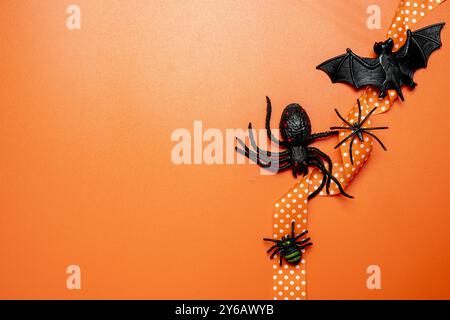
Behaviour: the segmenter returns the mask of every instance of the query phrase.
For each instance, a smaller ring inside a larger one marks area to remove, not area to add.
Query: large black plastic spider
[[[309,237],[298,241],[301,238],[309,232],[306,230],[296,236],[294,231],[295,225],[295,221],[293,221],[291,235],[283,236],[280,240],[265,238],[262,240],[266,241],[270,241],[276,243],[266,252],[269,253],[275,249],[271,255],[269,259],[273,259],[276,254],[279,253],[280,261],[280,266],[282,266],[282,261],[283,257],[290,263],[296,265],[301,262],[302,254],[302,250],[312,245]]]
[[[295,178],[299,173],[305,176],[308,172],[308,167],[311,166],[318,168],[323,174],[323,178],[319,187],[308,196],[308,200],[314,198],[326,186],[326,191],[329,195],[329,188],[331,180],[335,182],[343,196],[354,198],[345,192],[340,183],[332,174],[332,162],[329,156],[317,148],[308,146],[313,142],[321,138],[337,135],[339,131],[330,131],[312,134],[310,120],[306,112],[300,105],[295,103],[287,106],[283,111],[279,125],[282,141],[278,140],[272,133],[270,127],[270,121],[272,108],[270,99],[266,96],[267,108],[265,125],[269,140],[282,147],[288,149],[281,152],[272,152],[263,150],[258,147],[255,141],[251,123],[248,125],[250,142],[256,153],[248,148],[241,139],[236,138],[244,150],[236,146],[236,151],[254,161],[261,167],[278,172],[291,168]],[[327,161],[328,167],[327,171],[322,158]]]
[[[340,146],[351,138],[350,142],[349,151],[351,163],[353,164],[353,157],[352,153],[353,143],[357,136],[362,143],[363,141],[363,133],[367,134],[371,136],[378,141],[382,148],[386,151],[386,148],[379,138],[369,131],[372,130],[379,130],[388,129],[388,127],[362,127],[365,123],[377,108],[376,106],[369,112],[365,118],[361,121],[361,117],[362,110],[361,105],[359,99],[357,99],[358,107],[358,121],[354,123],[351,123],[341,116],[337,109],[334,110],[338,116],[348,127],[343,126],[339,127],[330,127],[330,129],[335,130],[348,130],[352,132],[349,135],[335,146],[335,149]]]

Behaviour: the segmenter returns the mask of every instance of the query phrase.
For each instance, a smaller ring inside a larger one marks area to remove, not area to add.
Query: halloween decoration
[[[301,240],[299,240],[309,232],[306,230],[296,236],[294,231],[295,227],[295,221],[292,221],[291,235],[283,236],[280,240],[265,238],[262,240],[276,243],[266,252],[269,253],[274,250],[269,259],[273,259],[276,254],[279,253],[280,261],[280,266],[282,266],[282,260],[283,258],[288,262],[295,265],[299,264],[301,260],[302,256],[302,251],[312,244],[309,237]]]
[[[382,143],[380,139],[370,132],[372,130],[379,130],[388,129],[388,127],[362,127],[367,121],[372,114],[378,107],[374,107],[363,120],[361,116],[362,110],[361,105],[359,99],[357,99],[358,107],[358,118],[357,122],[351,123],[341,116],[337,109],[334,110],[338,116],[348,127],[343,126],[337,127],[332,127],[329,129],[336,130],[346,130],[350,131],[349,135],[337,144],[334,148],[337,148],[350,139],[349,148],[349,153],[352,166],[353,164],[353,155],[352,150],[354,141],[356,137],[363,143],[363,134],[369,135],[378,141],[378,142],[385,151],[387,150],[383,143]]]
[[[325,69],[334,82],[347,82],[358,88],[367,85],[359,99],[361,103],[353,104],[343,118],[348,121],[338,128],[340,141],[349,138],[339,145],[339,157],[333,160],[333,174],[346,189],[366,164],[373,150],[372,144],[375,139],[384,147],[380,140],[367,133],[374,133],[370,122],[374,116],[388,112],[402,93],[401,85],[413,84],[414,71],[426,65],[429,55],[441,45],[440,34],[443,24],[438,24],[415,32],[411,32],[420,21],[446,0],[414,0],[408,1],[400,0],[397,9],[387,33],[392,39],[377,45],[377,59],[360,58],[353,54],[342,55],[340,61],[329,60],[319,67]],[[291,231],[287,224],[295,218],[297,229],[307,230],[310,210],[306,196],[320,185],[323,177],[315,174],[310,174],[297,180],[295,184],[276,199],[273,208],[273,241],[277,244],[276,240],[286,240],[287,235],[291,238]],[[307,282],[306,275],[308,259],[304,257],[299,265],[285,264],[281,267],[276,259],[272,260],[272,274],[273,300],[307,300]],[[330,188],[330,195],[335,195],[339,193],[337,185],[333,183]],[[351,158],[350,159],[348,142],[354,138]],[[320,192],[321,196],[328,196],[324,192]],[[392,54],[392,47],[398,52]],[[379,53],[381,49],[385,50],[385,54]],[[380,96],[385,97],[381,100],[376,98]],[[280,247],[275,245],[274,251]],[[365,121],[366,117],[372,117]],[[359,141],[363,137],[364,142]]]
[[[328,194],[331,180],[337,185],[342,195],[353,198],[345,192],[340,183],[332,174],[332,162],[329,156],[317,148],[309,145],[321,138],[337,135],[339,131],[330,131],[312,134],[310,119],[306,112],[300,105],[295,103],[287,106],[284,110],[282,114],[279,126],[282,140],[278,140],[272,133],[270,127],[270,121],[272,108],[270,98],[266,97],[267,106],[266,123],[266,129],[269,139],[281,147],[288,149],[281,152],[276,153],[263,150],[258,147],[253,136],[252,127],[251,123],[248,125],[250,142],[256,152],[249,149],[241,139],[236,138],[243,149],[236,147],[236,151],[254,161],[261,167],[276,171],[277,173],[290,168],[295,178],[298,174],[307,175],[309,166],[315,167],[321,171],[323,175],[322,181],[319,187],[308,196],[308,200],[314,198],[325,186]],[[323,159],[328,162],[328,169],[326,168]]]
[[[414,32],[408,29],[406,42],[397,52],[392,52],[394,45],[394,40],[390,38],[383,42],[377,42],[373,45],[377,58],[367,58],[361,57],[353,53],[351,49],[347,49],[347,53],[328,60],[316,67],[327,73],[333,83],[339,82],[344,83],[349,83],[358,89],[364,86],[371,85],[380,89],[380,98],[385,98],[387,90],[392,89],[396,91],[401,99],[404,100],[401,88],[402,84],[413,88],[417,85],[413,80],[414,71],[427,66],[428,59],[432,52],[441,47],[440,33],[445,23],[439,23],[418,30]]]

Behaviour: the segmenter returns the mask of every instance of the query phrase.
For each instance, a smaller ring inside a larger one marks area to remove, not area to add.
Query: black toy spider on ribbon
[[[261,167],[278,172],[291,169],[295,178],[298,174],[307,175],[309,166],[317,168],[322,172],[323,178],[319,187],[308,196],[308,200],[314,198],[326,185],[326,190],[328,194],[331,180],[337,185],[342,195],[353,198],[345,192],[340,183],[332,174],[332,161],[329,156],[317,148],[308,145],[321,138],[337,135],[339,131],[330,131],[318,133],[311,133],[311,123],[309,117],[306,112],[300,105],[295,103],[287,106],[284,110],[282,114],[279,127],[282,140],[278,140],[272,133],[270,127],[270,121],[272,108],[270,98],[266,97],[267,104],[266,123],[266,129],[269,139],[281,147],[288,149],[281,152],[272,152],[260,149],[257,145],[254,138],[251,123],[248,125],[250,142],[256,152],[249,149],[241,139],[237,138],[238,143],[244,148],[235,147],[236,151],[254,161]],[[325,159],[328,165],[327,169],[322,159]]]
[[[337,109],[334,110],[338,116],[348,127],[343,126],[337,127],[330,127],[330,129],[335,130],[348,130],[352,132],[345,138],[335,146],[335,150],[337,148],[350,139],[349,151],[351,163],[353,166],[353,156],[352,151],[353,147],[353,143],[356,137],[363,143],[363,134],[367,134],[376,139],[385,151],[387,150],[383,143],[382,143],[380,139],[370,132],[372,130],[379,130],[388,129],[388,127],[362,127],[367,122],[369,118],[378,107],[373,108],[362,121],[362,110],[361,105],[359,99],[357,99],[358,107],[358,121],[354,123],[351,123],[341,116]]]
[[[385,98],[387,90],[394,89],[402,100],[404,100],[401,88],[402,84],[413,88],[417,85],[413,80],[414,72],[419,69],[427,66],[428,58],[434,51],[442,46],[440,35],[444,23],[439,23],[418,30],[414,32],[407,30],[407,39],[404,45],[396,52],[392,52],[394,45],[394,41],[390,38],[383,42],[375,42],[373,51],[377,54],[377,58],[369,58],[361,57],[353,53],[351,49],[347,49],[347,53],[328,60],[316,67],[327,73],[333,83],[337,82],[348,83],[358,89],[367,85],[371,85],[380,89],[380,98]]]
[[[292,221],[291,235],[282,236],[281,240],[266,238],[262,240],[276,243],[272,247],[267,250],[267,254],[274,250],[269,259],[273,259],[276,254],[279,253],[280,261],[280,266],[282,266],[282,261],[284,257],[290,264],[296,265],[301,262],[302,254],[302,250],[304,250],[308,247],[312,245],[309,237],[301,240],[299,240],[309,232],[306,230],[296,236],[294,231],[295,227],[295,221]]]

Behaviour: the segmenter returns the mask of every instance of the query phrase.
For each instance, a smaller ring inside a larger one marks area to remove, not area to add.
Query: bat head
[[[392,53],[392,52],[394,45],[394,41],[390,38],[383,42],[376,42],[374,45],[374,51],[377,55],[386,54]]]

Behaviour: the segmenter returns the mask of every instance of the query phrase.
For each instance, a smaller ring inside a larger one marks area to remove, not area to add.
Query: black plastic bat
[[[344,83],[349,83],[358,89],[364,86],[371,85],[380,89],[380,98],[385,98],[387,90],[394,89],[403,101],[404,99],[401,89],[402,84],[413,88],[417,85],[413,80],[414,71],[427,66],[428,59],[432,52],[441,47],[440,33],[445,23],[439,23],[418,30],[414,32],[407,30],[407,39],[404,45],[396,52],[392,52],[394,45],[394,41],[390,38],[383,42],[375,42],[373,51],[377,54],[377,58],[368,58],[360,57],[347,48],[347,53],[328,60],[316,67],[327,73],[333,83],[339,82]]]

